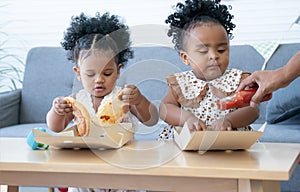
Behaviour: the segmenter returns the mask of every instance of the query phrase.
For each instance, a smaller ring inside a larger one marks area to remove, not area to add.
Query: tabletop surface
[[[133,141],[121,148],[116,150],[63,149],[59,149],[51,147],[47,150],[31,150],[27,144],[25,138],[10,138],[0,137],[0,171],[26,171],[70,173],[101,174],[135,175],[166,176],[207,177],[216,178],[237,178],[275,180],[288,180],[300,159],[300,144],[268,143],[255,143],[249,150],[231,151],[212,151],[202,152],[192,151],[182,152],[173,141],[166,142],[158,141]]]

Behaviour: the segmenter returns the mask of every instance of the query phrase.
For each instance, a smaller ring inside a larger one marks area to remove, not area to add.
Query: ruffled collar
[[[177,82],[179,84],[183,94],[186,99],[192,99],[199,96],[200,94],[203,95],[208,89],[212,89],[213,94],[219,97],[224,97],[228,95],[229,95],[236,90],[240,82],[241,77],[243,72],[241,70],[235,69],[227,69],[222,76],[219,77],[215,79],[208,81],[204,81],[200,79],[197,78],[192,71],[187,71],[182,73],[176,74],[175,74]]]

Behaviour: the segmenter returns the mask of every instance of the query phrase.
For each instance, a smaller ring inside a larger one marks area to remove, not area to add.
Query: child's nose
[[[104,78],[100,75],[98,75],[98,77],[96,79],[96,83],[103,83],[104,82]]]
[[[211,60],[216,60],[218,57],[218,52],[216,51],[210,51],[210,55],[209,56]]]

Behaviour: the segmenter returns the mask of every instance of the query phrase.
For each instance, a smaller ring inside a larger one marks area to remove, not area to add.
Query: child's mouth
[[[217,63],[213,63],[209,65],[208,68],[219,68],[221,66]]]
[[[105,88],[101,86],[100,86],[93,89],[97,92],[101,92],[105,90]]]

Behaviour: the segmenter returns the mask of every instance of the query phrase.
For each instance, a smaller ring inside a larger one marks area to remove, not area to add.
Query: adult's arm
[[[273,92],[279,89],[287,86],[295,79],[300,76],[300,51],[298,51],[289,61],[286,65],[280,68],[273,70],[260,71],[256,71],[253,73],[248,77],[242,81],[238,89],[236,90],[238,91],[242,90],[247,87],[259,86],[257,91],[254,96],[253,96],[251,101],[250,106],[254,107],[255,106],[259,103],[266,94]]]

